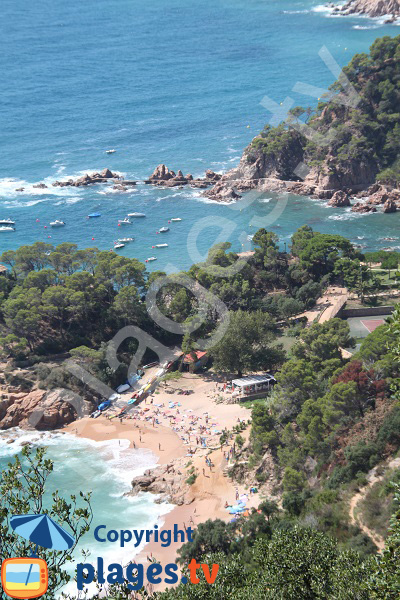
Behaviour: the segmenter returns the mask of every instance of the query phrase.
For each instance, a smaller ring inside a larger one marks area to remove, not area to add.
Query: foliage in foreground
[[[83,536],[88,532],[92,518],[92,512],[90,502],[90,494],[79,493],[79,499],[73,495],[68,500],[62,497],[57,490],[50,493],[47,487],[47,480],[53,470],[53,462],[46,458],[44,448],[38,448],[35,453],[26,445],[21,452],[21,457],[16,457],[13,463],[9,463],[8,469],[1,473],[0,496],[0,561],[10,557],[29,556],[36,546],[13,532],[10,526],[10,517],[19,514],[33,514],[46,513],[76,538],[75,546],[69,551],[58,552],[40,548],[40,557],[46,560],[49,568],[49,588],[45,598],[53,598],[55,592],[65,585],[70,579],[66,566],[72,559],[72,554]],[[7,599],[6,595],[1,591],[0,598]]]

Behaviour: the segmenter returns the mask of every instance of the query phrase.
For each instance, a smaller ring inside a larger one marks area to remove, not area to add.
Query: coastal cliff
[[[285,122],[275,127],[268,125],[256,136],[245,150],[238,166],[224,175],[216,185],[204,194],[210,197],[223,200],[222,192],[228,190],[245,191],[250,189],[267,190],[282,190],[329,199],[339,190],[349,194],[361,194],[373,185],[379,183],[387,193],[397,188],[400,180],[400,130],[398,110],[400,103],[400,92],[397,84],[400,73],[398,57],[400,53],[400,36],[394,38],[384,37],[375,41],[368,54],[357,54],[343,70],[348,82],[342,77],[331,86],[328,93],[320,101],[316,109],[297,107],[291,109]],[[377,187],[371,193],[378,192]]]

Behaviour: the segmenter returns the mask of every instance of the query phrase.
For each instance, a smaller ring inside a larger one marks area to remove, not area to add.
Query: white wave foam
[[[311,11],[308,9],[305,9],[301,10],[283,10],[282,13],[285,14],[303,14],[308,13]]]
[[[371,30],[376,29],[380,27],[380,25],[372,25],[368,26],[354,25],[352,28],[356,30]]]
[[[82,199],[82,197],[78,197],[74,196],[74,197],[63,199],[55,203],[55,206],[68,205],[74,204],[81,201]]]
[[[345,221],[354,219],[374,214],[378,214],[376,213],[371,212],[363,213],[346,211],[343,215],[343,213],[339,215],[332,215],[328,216],[328,219],[338,221]]]
[[[331,7],[325,4],[321,4],[323,5],[318,5],[312,8],[311,11],[313,12],[322,13],[326,13],[331,14],[333,11],[333,7]]]
[[[207,204],[213,204],[224,205],[228,206],[229,205],[234,204],[237,202],[235,200],[231,201],[222,201],[216,200],[202,196],[197,196],[199,197],[194,196],[194,199],[204,203]]]

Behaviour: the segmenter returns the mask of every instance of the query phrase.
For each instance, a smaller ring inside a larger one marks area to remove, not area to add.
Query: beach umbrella
[[[10,522],[12,529],[19,535],[37,545],[54,550],[63,551],[72,548],[75,543],[75,538],[68,533],[46,514],[36,514],[18,515],[11,517]]]

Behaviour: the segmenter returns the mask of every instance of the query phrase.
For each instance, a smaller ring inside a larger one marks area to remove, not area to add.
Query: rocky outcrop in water
[[[394,200],[395,199],[389,198],[388,198],[384,204],[383,209],[382,209],[384,213],[393,213],[397,211],[398,206]]]
[[[222,201],[229,202],[238,200],[241,196],[233,188],[225,186],[224,184],[216,184],[212,189],[207,191],[203,192],[203,196],[204,196],[217,201]]]
[[[91,174],[86,174],[76,179],[71,179],[64,181],[56,181],[51,185],[54,187],[69,187],[67,186],[80,187],[95,184],[101,183],[105,183],[112,179],[120,179],[119,175],[115,173],[108,169],[105,169],[99,173],[98,172]]]
[[[371,205],[367,203],[356,202],[352,207],[352,212],[363,213],[377,212],[377,211],[376,207]]]
[[[194,179],[191,174],[184,175],[180,169],[177,173],[169,168],[164,164],[159,164],[150,177],[144,183],[149,184],[166,187],[178,187],[186,185],[190,185],[191,187],[204,188],[208,187],[218,181],[222,176],[210,170],[207,170],[205,178]]]
[[[392,17],[385,22],[393,22],[396,18],[400,17],[400,0],[351,0],[342,5],[336,5],[332,3],[328,4],[328,6],[332,7],[335,14],[346,15],[352,15],[356,14],[361,15],[365,15],[371,17],[383,17],[389,15]]]
[[[349,196],[346,192],[342,191],[337,191],[328,202],[328,205],[335,207],[345,207],[350,206],[350,200]]]

